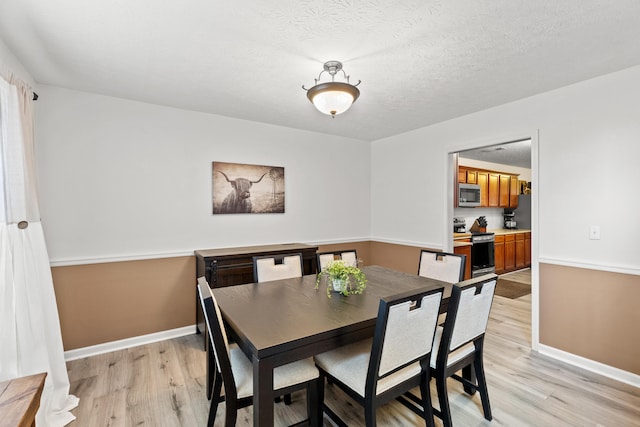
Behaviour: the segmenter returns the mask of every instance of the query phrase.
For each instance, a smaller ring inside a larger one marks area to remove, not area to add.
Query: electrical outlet
[[[592,240],[600,240],[600,227],[596,225],[592,225],[590,226],[589,239]]]

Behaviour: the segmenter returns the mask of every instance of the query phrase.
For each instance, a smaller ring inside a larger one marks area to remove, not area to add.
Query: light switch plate
[[[600,240],[600,227],[596,225],[591,225],[590,228],[589,239],[592,240]]]

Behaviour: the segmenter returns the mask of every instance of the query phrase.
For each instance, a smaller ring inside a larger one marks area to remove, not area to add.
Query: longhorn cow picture
[[[284,168],[280,167],[219,162],[212,162],[212,188],[213,214],[260,213],[284,213],[285,209],[284,196]]]

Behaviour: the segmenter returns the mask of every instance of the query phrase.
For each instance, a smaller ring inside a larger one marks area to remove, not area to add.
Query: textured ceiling
[[[636,0],[447,0],[367,0],[249,0],[242,2],[199,0],[114,0],[101,2],[82,0],[0,0],[0,37],[39,83],[147,102],[373,141],[639,64],[640,43],[636,42],[640,25],[640,1]],[[361,96],[350,111],[333,119],[314,110],[300,86],[311,86],[327,60],[341,60],[353,83],[361,79]]]
[[[460,152],[458,157],[477,160],[505,165],[514,166],[522,168],[531,169],[531,139],[519,141]]]

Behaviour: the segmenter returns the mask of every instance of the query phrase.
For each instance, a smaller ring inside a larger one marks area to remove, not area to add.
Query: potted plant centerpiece
[[[367,279],[361,269],[341,260],[335,260],[328,263],[317,276],[316,284],[315,288],[318,289],[320,283],[323,278],[326,278],[327,284],[327,296],[331,297],[332,290],[346,296],[354,294],[361,294],[366,287]]]

